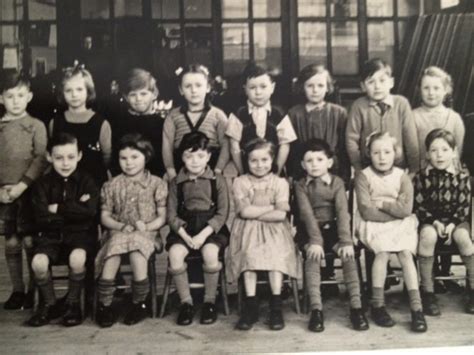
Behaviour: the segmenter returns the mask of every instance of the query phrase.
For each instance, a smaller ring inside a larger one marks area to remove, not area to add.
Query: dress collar
[[[307,103],[304,106],[307,113],[314,111],[322,110],[326,105],[327,104],[326,101],[322,101],[322,102],[316,105]]]
[[[454,175],[457,173],[456,169],[453,163],[446,169],[440,170],[435,168],[435,167],[430,164],[429,163],[425,169],[426,173],[429,174],[430,172],[431,171],[446,172],[451,174]]]
[[[18,117],[14,117],[8,116],[6,113],[2,118],[1,116],[0,122],[7,122],[16,121],[26,117],[29,114],[25,111],[23,115]]]
[[[209,166],[207,166],[203,173],[204,174],[202,174],[196,178],[191,178],[188,172],[184,166],[179,172],[176,178],[177,185],[178,184],[188,181],[194,181],[198,179],[212,179],[216,178],[214,173]]]
[[[319,181],[323,182],[324,184],[329,186],[331,184],[332,180],[331,174],[327,173],[323,175],[318,177],[314,177],[307,175],[305,181],[305,185],[307,186],[313,182],[314,181],[318,182]]]

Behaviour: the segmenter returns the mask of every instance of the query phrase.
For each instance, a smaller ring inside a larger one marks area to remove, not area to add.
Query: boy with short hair
[[[31,235],[32,229],[30,195],[29,186],[43,173],[46,163],[44,157],[47,141],[46,129],[43,123],[37,119],[30,116],[26,110],[33,96],[30,90],[30,82],[28,78],[16,71],[8,71],[3,73],[0,83],[0,103],[4,105],[5,111],[0,120],[0,235],[5,235],[5,257],[14,290],[4,305],[4,309],[32,308],[34,301],[33,278],[30,270],[30,281],[25,295],[25,286],[23,281],[22,258],[22,243],[25,248],[28,265],[31,265],[32,249],[32,240]]]
[[[51,139],[48,145],[47,159],[52,165],[52,170],[38,180],[34,187],[32,195],[33,210],[37,229],[39,233],[35,241],[35,254],[32,263],[36,283],[43,298],[43,303],[28,322],[30,326],[38,327],[49,323],[49,321],[60,316],[56,301],[54,289],[49,269],[50,265],[64,259],[68,260],[69,272],[69,283],[66,301],[66,310],[61,321],[64,326],[73,326],[82,323],[82,314],[80,304],[80,298],[86,272],[86,260],[94,253],[97,239],[97,231],[96,218],[98,208],[99,192],[94,180],[90,175],[77,169],[78,164],[82,157],[77,138],[67,133],[60,133]]]
[[[394,85],[391,67],[383,59],[375,58],[365,62],[361,75],[361,88],[367,94],[354,102],[350,110],[346,132],[346,146],[351,164],[356,170],[360,170],[370,165],[369,155],[366,146],[366,138],[374,132],[387,132],[399,142],[402,147],[401,154],[395,158],[395,165],[404,168],[408,168],[410,173],[414,174],[418,169],[419,161],[419,154],[417,132],[410,104],[405,97],[389,93]]]
[[[313,139],[304,144],[302,166],[307,175],[295,183],[295,192],[301,221],[303,222],[297,233],[296,239],[301,250],[306,254],[305,263],[305,276],[312,310],[308,329],[315,332],[320,332],[324,330],[324,320],[322,311],[321,290],[321,263],[327,252],[335,252],[341,258],[344,278],[350,299],[350,317],[354,330],[366,330],[369,326],[362,309],[361,301],[360,282],[357,272],[354,250],[350,229],[350,219],[344,183],[341,178],[328,172],[333,164],[333,153],[329,145],[321,139]]]

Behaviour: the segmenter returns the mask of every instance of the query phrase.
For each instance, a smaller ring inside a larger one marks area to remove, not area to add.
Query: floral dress
[[[238,214],[243,208],[249,205],[265,206],[274,205],[276,209],[289,211],[289,186],[286,180],[270,174],[262,178],[257,178],[250,175],[244,175],[235,179],[233,187],[237,215],[234,221],[230,241],[229,252],[227,260],[227,269],[231,280],[236,281],[242,272],[249,270],[279,271],[292,277],[298,277],[301,271],[295,246],[289,222],[287,220],[280,222],[265,222],[254,219],[241,219]]]
[[[105,183],[101,191],[101,210],[111,212],[114,219],[123,223],[134,225],[139,220],[148,223],[157,218],[157,210],[161,207],[166,207],[166,202],[168,191],[167,184],[160,178],[151,174],[147,170],[141,180],[133,180],[122,174]],[[116,255],[127,254],[133,251],[139,251],[147,260],[157,248],[161,249],[161,240],[155,231],[144,231],[146,232],[135,231],[130,233],[114,230],[105,230],[101,239],[102,246],[96,258],[96,272],[99,274],[106,259]]]

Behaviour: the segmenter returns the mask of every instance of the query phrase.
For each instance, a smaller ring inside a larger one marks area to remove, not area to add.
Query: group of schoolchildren
[[[48,129],[25,111],[32,96],[27,78],[17,73],[6,74],[1,86],[1,101],[6,111],[0,122],[0,234],[5,235],[5,256],[14,291],[4,305],[5,309],[33,308],[35,286],[40,290],[41,304],[27,323],[31,326],[41,326],[60,316],[65,326],[79,325],[83,319],[80,303],[87,268],[95,263],[97,307],[96,322],[102,327],[111,327],[118,319],[112,304],[121,256],[127,253],[132,269],[132,305],[123,322],[130,325],[142,321],[149,313],[146,300],[149,293],[148,260],[161,243],[160,230],[166,223],[170,230],[166,240],[169,268],[181,302],[177,324],[191,325],[195,311],[187,273],[187,255],[202,254],[205,290],[199,323],[208,325],[217,321],[216,293],[223,262],[231,283],[242,279],[246,292],[236,329],[249,330],[258,320],[257,278],[260,271],[267,271],[271,291],[269,325],[274,331],[284,328],[281,293],[284,275],[300,278],[302,264],[311,311],[308,329],[317,333],[325,330],[321,292],[321,271],[326,253],[335,253],[341,260],[345,284],[349,295],[351,325],[358,331],[370,328],[362,306],[360,283],[356,264],[351,219],[358,238],[375,257],[372,267],[371,317],[378,326],[389,327],[395,323],[385,308],[384,287],[390,254],[396,253],[402,268],[412,316],[411,329],[417,333],[428,330],[424,315],[440,315],[433,287],[433,269],[437,245],[456,245],[467,270],[468,285],[474,285],[473,247],[468,219],[471,199],[470,176],[459,160],[464,137],[462,117],[443,104],[453,87],[450,76],[440,68],[430,66],[423,73],[419,87],[423,104],[413,112],[406,98],[389,93],[394,85],[390,66],[380,59],[371,59],[363,67],[361,86],[366,95],[353,103],[350,112],[325,100],[335,87],[330,74],[322,65],[310,65],[301,70],[296,82],[305,102],[291,108],[287,114],[270,103],[276,85],[270,72],[255,64],[246,66],[243,76],[247,104],[228,116],[207,99],[212,80],[207,68],[197,63],[179,71],[179,90],[186,103],[171,110],[164,121],[156,111],[157,84],[150,72],[134,68],[121,87],[129,109],[112,124],[88,107],[95,96],[93,78],[84,67],[67,68],[59,87],[60,97],[68,108],[51,119]],[[69,265],[69,284],[65,307],[58,307],[49,266],[63,260]],[[350,188],[351,166],[355,172],[354,191],[357,209],[350,213],[347,197]],[[31,279],[26,289],[22,278],[22,247],[26,252]],[[232,163],[238,172],[230,190],[222,171]],[[474,315],[474,290],[470,289],[465,311]],[[229,223],[229,210],[235,211],[235,219]],[[419,285],[415,255],[418,261],[421,291]],[[289,214],[297,231],[294,237]]]

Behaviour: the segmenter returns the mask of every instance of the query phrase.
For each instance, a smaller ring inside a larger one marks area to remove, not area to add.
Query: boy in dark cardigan
[[[82,314],[79,300],[84,283],[86,271],[86,260],[93,253],[96,246],[97,236],[96,216],[98,207],[99,191],[92,177],[76,169],[82,156],[78,144],[77,138],[67,133],[61,133],[51,139],[48,145],[47,159],[52,164],[53,170],[39,179],[34,187],[32,199],[34,216],[37,228],[39,232],[35,241],[35,255],[32,262],[32,267],[36,282],[44,301],[35,314],[29,319],[28,324],[36,327],[48,324],[51,319],[57,318],[61,315],[57,307],[53,284],[49,269],[50,265],[67,258],[69,269],[69,279],[68,294],[66,300],[66,309],[62,319],[62,324],[66,326],[73,326],[82,323]]]

